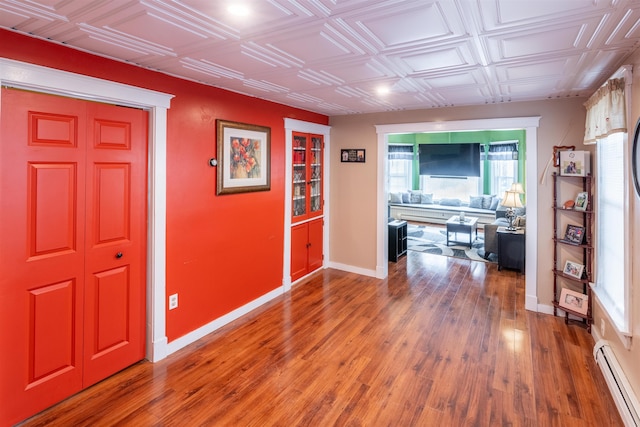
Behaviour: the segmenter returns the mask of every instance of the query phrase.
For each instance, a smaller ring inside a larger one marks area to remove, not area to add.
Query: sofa
[[[500,197],[490,195],[471,196],[467,202],[459,199],[449,198],[434,200],[432,194],[426,194],[419,191],[409,191],[401,193],[390,193],[389,202],[389,217],[396,219],[443,224],[453,216],[464,212],[466,216],[478,217],[478,227],[482,228],[486,225],[494,222],[498,214],[504,216],[506,209],[499,206]]]

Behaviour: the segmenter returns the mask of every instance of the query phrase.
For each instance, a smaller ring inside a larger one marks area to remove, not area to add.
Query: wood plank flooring
[[[315,275],[285,295],[158,363],[141,362],[22,423],[26,426],[405,426],[623,426],[592,353],[593,339],[581,326],[566,326],[561,318],[524,311],[524,277],[515,271],[497,271],[496,265],[409,251],[398,263],[391,263],[388,279],[380,280],[330,269]]]

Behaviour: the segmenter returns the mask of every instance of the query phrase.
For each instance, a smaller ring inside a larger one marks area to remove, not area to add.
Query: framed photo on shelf
[[[586,211],[588,204],[588,193],[586,192],[579,192],[575,200],[574,209],[577,210],[582,211]]]
[[[560,165],[560,152],[563,151],[571,151],[575,150],[575,146],[554,146],[553,149],[553,162],[555,167],[559,167]]]
[[[587,176],[590,172],[590,153],[587,151],[560,151],[560,176],[578,176],[582,177]]]
[[[560,295],[559,304],[562,307],[572,311],[577,312],[581,314],[586,315],[588,310],[588,296],[584,294],[570,290],[566,288],[563,288]]]
[[[565,235],[563,239],[566,242],[575,245],[581,245],[584,239],[585,227],[568,224],[566,230]]]
[[[580,264],[567,260],[564,265],[563,274],[572,277],[576,279],[582,279],[583,274],[584,270],[584,265]]]
[[[217,119],[216,123],[217,127],[217,147],[218,151],[217,178],[217,195],[271,190],[270,189],[270,128],[256,125],[235,122]]]

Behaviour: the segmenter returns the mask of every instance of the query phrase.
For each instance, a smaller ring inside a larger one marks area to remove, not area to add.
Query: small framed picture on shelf
[[[559,304],[562,307],[567,309],[581,314],[586,315],[588,310],[588,296],[584,294],[570,290],[566,288],[563,288],[560,295]]]
[[[564,265],[563,274],[572,277],[576,279],[582,279],[584,270],[584,265],[567,260]]]
[[[575,200],[574,209],[577,210],[582,211],[586,211],[588,203],[588,193],[586,192],[579,192]]]
[[[584,239],[585,227],[578,226],[569,224],[566,229],[565,235],[563,239],[566,242],[575,245],[581,245]]]

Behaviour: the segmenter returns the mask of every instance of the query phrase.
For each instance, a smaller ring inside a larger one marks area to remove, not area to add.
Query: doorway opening
[[[537,193],[536,189],[537,177],[537,131],[539,124],[540,116],[532,117],[501,118],[493,119],[411,123],[380,125],[376,125],[376,130],[378,137],[378,155],[377,162],[378,172],[377,177],[378,201],[376,222],[377,226],[377,249],[376,276],[384,279],[388,274],[388,231],[386,225],[388,218],[387,189],[387,167],[389,136],[394,134],[409,133],[457,132],[489,130],[504,130],[521,129],[525,131],[526,145],[525,157],[526,161],[526,179],[527,209],[531,213],[527,219],[527,234],[537,236]],[[538,311],[537,284],[537,239],[526,239],[526,249],[525,308],[532,311]]]

